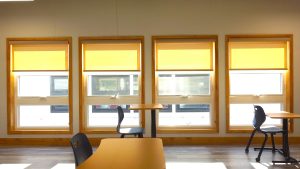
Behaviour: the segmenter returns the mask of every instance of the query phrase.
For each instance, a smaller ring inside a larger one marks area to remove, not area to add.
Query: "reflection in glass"
[[[210,112],[210,105],[208,104],[177,104],[176,107],[176,112]]]
[[[208,74],[160,74],[158,77],[158,89],[159,95],[209,95],[210,93],[210,75]]]
[[[87,78],[92,79],[88,81],[92,83],[89,86],[91,85],[91,91],[89,95],[97,96],[118,95],[122,95],[126,96],[131,95],[138,95],[139,86],[138,79],[138,75],[91,75]]]
[[[119,105],[97,105],[92,105],[92,113],[115,113],[117,112],[117,108]],[[134,110],[129,110],[129,105],[120,105],[121,107],[122,107],[124,113],[128,113]],[[137,112],[139,111],[135,111],[133,112]]]
[[[163,104],[163,109],[160,109],[159,112],[161,113],[165,112],[163,113],[171,113],[172,111],[172,104],[165,104],[164,106]]]
[[[69,111],[69,106],[67,105],[51,105],[50,107],[51,111],[49,112],[54,113],[68,113]]]
[[[49,78],[51,78],[50,95],[53,96],[67,96],[68,94],[68,76],[52,76]]]

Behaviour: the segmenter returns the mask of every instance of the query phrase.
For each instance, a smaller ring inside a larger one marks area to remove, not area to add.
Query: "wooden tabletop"
[[[76,168],[79,169],[166,169],[162,141],[158,138],[111,138],[109,139],[105,139],[101,140],[100,146],[98,148],[91,157]]]
[[[161,109],[163,108],[162,104],[131,104],[129,108],[131,110],[140,110],[155,109]]]
[[[287,118],[289,119],[300,118],[300,114],[286,112],[284,111],[277,113],[266,113],[267,116],[271,118],[280,119]]]

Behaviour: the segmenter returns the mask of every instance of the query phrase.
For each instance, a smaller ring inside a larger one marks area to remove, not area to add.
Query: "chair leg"
[[[256,162],[260,162],[260,158],[263,150],[265,146],[266,142],[268,138],[268,135],[266,133],[262,133],[266,136],[265,137],[264,141],[260,150],[257,158],[256,157]]]
[[[121,134],[120,138],[124,138],[124,134]]]
[[[272,151],[274,154],[276,150],[275,146],[274,135],[275,134],[271,133],[272,147]]]
[[[143,138],[143,133],[139,133],[138,137],[141,138]]]
[[[249,151],[249,147],[251,143],[253,138],[256,131],[255,128],[252,132],[247,144],[246,149],[245,147],[245,152],[248,153]]]

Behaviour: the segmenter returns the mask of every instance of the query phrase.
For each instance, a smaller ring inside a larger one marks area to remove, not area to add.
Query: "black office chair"
[[[249,151],[249,147],[252,141],[253,137],[256,132],[259,132],[264,134],[265,138],[261,147],[262,148],[254,148],[255,152],[256,150],[260,150],[258,155],[256,159],[256,162],[259,162],[263,150],[272,150],[273,153],[278,150],[275,148],[274,135],[276,135],[278,133],[283,133],[284,131],[280,128],[274,126],[266,127],[261,127],[261,125],[265,122],[266,118],[266,115],[262,107],[257,105],[254,105],[254,110],[253,127],[254,129],[251,134],[250,138],[246,147],[245,152],[248,153]],[[272,144],[272,148],[265,148],[265,145],[268,138],[268,132],[271,136]]]
[[[93,153],[92,147],[87,137],[84,133],[78,133],[72,137],[70,141],[70,143],[72,147],[74,155],[75,161],[76,166],[78,166],[92,155]]]
[[[122,122],[124,118],[124,112],[121,106],[119,106],[117,107],[118,113],[118,124],[116,129],[119,134],[121,134],[121,138],[124,138],[125,135],[132,135],[140,137],[138,138],[143,138],[143,135],[144,129],[139,127],[126,128],[122,128],[121,125]]]

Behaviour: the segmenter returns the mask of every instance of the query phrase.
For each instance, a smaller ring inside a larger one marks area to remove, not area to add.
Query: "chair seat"
[[[260,130],[263,132],[268,133],[281,133],[284,131],[280,128],[275,126],[263,126],[261,128],[260,126]]]
[[[136,127],[132,128],[120,128],[119,133],[122,134],[139,134],[144,132],[144,129],[139,127]]]

